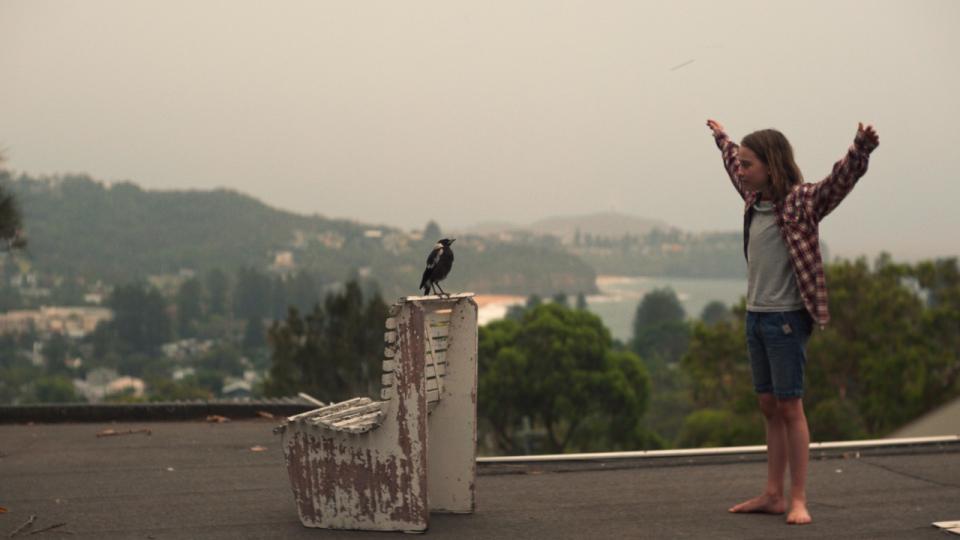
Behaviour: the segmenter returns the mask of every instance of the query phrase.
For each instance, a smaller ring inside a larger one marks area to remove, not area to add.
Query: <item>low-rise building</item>
[[[99,307],[65,307],[54,306],[42,307],[37,310],[18,310],[0,314],[0,334],[21,333],[34,330],[42,334],[58,333],[73,338],[81,338],[94,331],[99,323],[112,320],[113,314],[111,309]]]
[[[116,370],[106,368],[97,368],[88,372],[85,379],[77,379],[73,381],[76,392],[83,395],[89,402],[94,403],[102,401],[106,396],[128,392],[134,397],[141,397],[145,394],[146,385],[142,379],[126,376],[119,376]]]

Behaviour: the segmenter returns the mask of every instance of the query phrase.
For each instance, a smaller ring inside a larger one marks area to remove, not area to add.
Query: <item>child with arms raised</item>
[[[807,506],[806,477],[809,454],[809,433],[802,402],[806,357],[805,346],[815,324],[823,326],[829,321],[826,286],[818,236],[818,223],[837,206],[866,172],[870,153],[880,144],[874,127],[860,124],[853,144],[825,179],[817,183],[805,183],[794,159],[791,145],[779,131],[770,129],[757,131],[746,136],[739,145],[730,140],[720,123],[708,119],[707,124],[712,132],[733,186],[745,201],[744,226],[744,250],[748,271],[746,335],[754,387],[765,419],[768,462],[766,486],[762,495],[731,507],[730,512],[788,513],[786,523],[803,524],[812,522]],[[784,475],[789,464],[791,487],[788,501],[784,496]]]

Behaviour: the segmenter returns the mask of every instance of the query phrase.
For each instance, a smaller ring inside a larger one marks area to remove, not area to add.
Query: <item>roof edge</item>
[[[230,401],[224,400],[168,402],[96,404],[66,403],[0,406],[0,424],[19,423],[106,422],[121,421],[168,421],[201,419],[214,415],[237,419],[262,417],[264,412],[279,418],[296,414],[316,408],[315,404],[308,403],[300,398],[280,398],[274,399],[251,401]]]
[[[481,457],[477,458],[478,463],[537,463],[561,461],[584,461],[599,460],[606,461],[624,459],[693,457],[752,454],[766,454],[766,445],[744,446],[636,451],[589,453]],[[945,436],[904,438],[896,439],[876,439],[845,441],[817,442],[809,444],[811,453],[820,450],[838,450],[851,451],[868,449],[902,447],[924,445],[960,444],[960,435],[949,435]]]

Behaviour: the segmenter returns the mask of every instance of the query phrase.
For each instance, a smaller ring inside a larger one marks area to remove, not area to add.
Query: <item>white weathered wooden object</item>
[[[385,344],[380,401],[364,397],[351,399],[287,418],[280,428],[287,467],[300,519],[305,526],[338,529],[425,531],[429,525],[429,511],[471,513],[475,510],[477,363],[477,306],[471,293],[448,296],[407,297],[392,306],[385,327]]]

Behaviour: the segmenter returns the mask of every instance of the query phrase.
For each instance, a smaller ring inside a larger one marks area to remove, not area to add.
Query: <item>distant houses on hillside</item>
[[[0,334],[20,333],[32,330],[42,334],[49,334],[58,333],[73,338],[81,338],[94,331],[98,324],[102,322],[112,320],[113,316],[112,310],[100,307],[42,307],[35,310],[15,310],[0,314]]]

